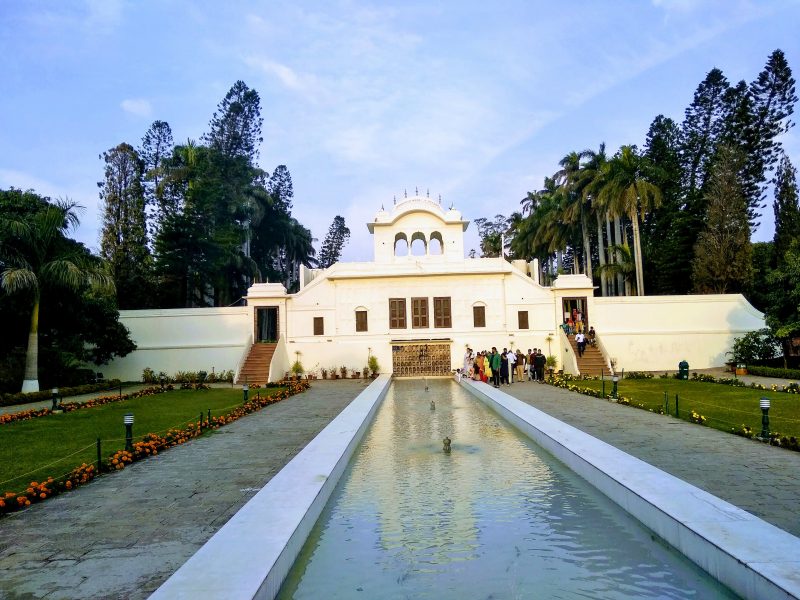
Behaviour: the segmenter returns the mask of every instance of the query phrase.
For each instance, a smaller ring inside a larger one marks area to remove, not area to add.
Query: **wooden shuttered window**
[[[485,306],[473,306],[473,327],[486,327],[485,314]]]
[[[390,329],[402,329],[406,328],[406,302],[405,298],[390,298],[389,301],[390,325]]]
[[[355,310],[356,322],[356,332],[364,332],[368,331],[368,327],[367,312],[366,310]]]
[[[528,311],[518,311],[518,329],[529,329]]]
[[[324,317],[314,317],[313,323],[314,335],[324,335]]]
[[[411,298],[412,328],[428,328],[428,297],[418,297],[416,298]]]
[[[434,303],[434,327],[439,328],[448,328],[452,327],[451,320],[451,297],[436,297],[433,299]]]

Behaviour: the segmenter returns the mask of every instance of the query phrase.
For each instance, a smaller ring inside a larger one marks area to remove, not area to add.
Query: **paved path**
[[[758,442],[670,417],[613,403],[542,384],[524,382],[501,388],[507,393],[585,432],[754,514],[796,536],[800,536],[800,517],[797,512],[800,499],[800,453],[769,446]]]
[[[52,404],[52,399],[8,406],[0,406],[0,414],[20,412],[26,410],[44,408],[51,408]],[[119,393],[119,387],[104,391],[100,391],[74,396],[70,396],[63,398],[63,402],[78,402],[82,403],[95,398],[110,395],[114,395]],[[132,393],[151,386],[143,384],[123,384],[122,389],[123,393]]]
[[[85,487],[0,519],[0,599],[145,598],[179,567],[364,388],[369,381],[349,380],[333,382],[317,381],[311,390],[256,412],[206,436],[134,464],[120,472],[101,477]]]

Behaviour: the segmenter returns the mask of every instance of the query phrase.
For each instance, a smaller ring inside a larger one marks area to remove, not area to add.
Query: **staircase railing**
[[[246,339],[243,351],[238,362],[235,374],[234,381],[239,381],[239,376],[251,349],[253,345],[254,341],[253,333],[251,332],[247,339]]]
[[[577,358],[575,353],[567,336],[562,327],[558,327],[559,336],[561,343],[561,360],[563,367],[564,374],[579,375],[580,373],[577,363]]]
[[[595,344],[600,352],[611,375],[614,375],[614,367],[611,360],[610,355],[603,344],[601,339],[599,335],[595,334]]]
[[[285,340],[282,336],[277,342],[270,364],[268,378],[269,383],[281,380],[290,367],[289,356]]]

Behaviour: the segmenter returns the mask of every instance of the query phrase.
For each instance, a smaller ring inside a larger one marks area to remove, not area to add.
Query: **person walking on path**
[[[508,351],[505,347],[500,356],[500,385],[507,384],[505,385],[510,386],[509,373],[509,368]]]
[[[575,339],[577,345],[578,353],[579,358],[584,354],[586,346],[586,339],[583,333],[581,332],[576,334]]]
[[[491,368],[494,386],[495,388],[499,388],[500,380],[501,361],[501,357],[498,352],[496,347],[492,347],[492,352],[490,356],[490,368]]]
[[[543,354],[541,349],[538,349],[535,361],[536,365],[537,377],[539,383],[543,383],[544,379],[544,374],[546,363],[546,358]]]

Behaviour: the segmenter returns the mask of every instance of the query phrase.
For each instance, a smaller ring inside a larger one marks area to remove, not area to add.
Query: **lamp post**
[[[769,411],[771,403],[770,399],[766,397],[760,397],[760,406],[762,413],[762,426],[761,437],[764,441],[769,439]]]
[[[54,387],[51,391],[52,395],[52,411],[55,411],[58,407],[59,393],[59,389],[58,387]]]
[[[248,394],[249,388],[247,383],[242,384],[243,400],[243,404],[246,404],[248,400]]]
[[[615,399],[618,399],[618,383],[619,379],[618,375],[614,374],[612,377],[613,388],[612,389],[611,397]]]
[[[125,438],[125,448],[128,452],[133,450],[133,446],[132,442],[133,438],[133,434],[132,429],[134,421],[134,415],[131,413],[126,413],[123,420],[125,427],[126,431]]]

